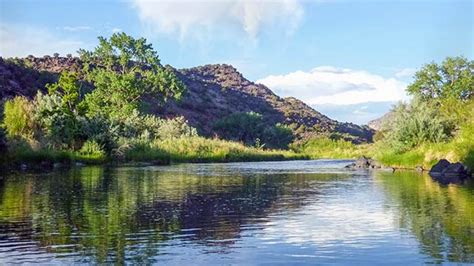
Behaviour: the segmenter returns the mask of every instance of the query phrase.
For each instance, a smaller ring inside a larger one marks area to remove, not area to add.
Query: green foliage
[[[34,101],[35,107],[34,114],[34,118],[40,126],[48,144],[55,148],[67,148],[76,147],[80,143],[83,138],[83,132],[81,120],[77,113],[66,108],[65,103],[66,103],[59,94],[45,95],[40,92],[39,91]]]
[[[294,139],[292,131],[288,126],[279,123],[274,126],[265,128],[263,132],[263,141],[273,148],[284,149],[288,148],[288,146],[293,140]]]
[[[86,78],[94,84],[95,90],[86,96],[86,102],[88,106],[88,112],[90,116],[100,115],[121,118],[126,117],[139,107],[141,100],[147,96],[162,101],[171,98],[179,99],[184,90],[184,86],[172,70],[162,67],[157,54],[153,49],[151,44],[147,44],[144,38],[135,39],[123,33],[115,33],[108,39],[99,36],[99,45],[92,51],[79,50],[86,74]]]
[[[51,84],[46,84],[46,88],[48,89],[49,95],[57,95],[61,100],[61,106],[64,112],[78,114],[82,113],[84,106],[80,105],[81,101],[81,86],[75,73],[65,71],[61,73],[58,82]]]
[[[170,159],[169,154],[165,151],[158,147],[148,140],[140,139],[132,139],[127,141],[126,148],[121,150],[121,158],[127,161],[143,162],[148,161],[159,162],[157,163],[164,164],[169,163]]]
[[[460,100],[466,100],[471,98],[474,94],[474,61],[461,57],[447,57],[441,64],[431,63],[426,65],[415,74],[415,80],[407,89],[408,93],[424,100],[443,100],[447,98],[452,98]]]
[[[172,119],[161,120],[158,128],[156,136],[161,139],[168,139],[186,137],[192,137],[197,136],[197,130],[189,125],[188,124],[184,117],[180,116]]]
[[[102,146],[95,141],[93,140],[90,140],[86,141],[78,152],[79,156],[83,159],[86,159],[97,162],[97,161],[101,161],[105,160],[106,154]]]
[[[17,138],[20,139],[29,140],[33,139],[35,131],[35,122],[32,116],[33,111],[35,107],[26,98],[21,96],[18,96],[13,99],[6,101],[4,107],[4,114],[3,125],[2,125],[6,132],[8,138],[13,139]]]
[[[260,145],[259,146],[273,148],[287,148],[289,143],[293,140],[293,135],[291,129],[286,126],[279,124],[272,126],[267,125],[260,114],[253,112],[248,112],[244,113],[234,113],[216,122],[214,128],[222,138],[230,140],[239,141],[251,146],[255,146],[257,138]]]
[[[242,161],[282,160],[287,159],[307,159],[307,156],[295,153],[291,151],[273,150],[264,150],[253,147],[249,147],[237,142],[228,141],[216,139],[207,139],[202,137],[195,136],[191,137],[183,137],[175,139],[156,140],[153,145],[170,154],[172,162],[219,162]]]
[[[234,113],[226,117],[221,119],[215,123],[214,128],[219,134],[222,137],[230,140],[241,141],[249,145],[254,145],[255,139],[260,137],[261,129],[262,117],[260,114],[253,112],[248,112],[244,113]]]
[[[321,158],[334,158],[345,159],[356,158],[361,156],[365,154],[368,146],[364,145],[356,145],[349,141],[346,141],[342,139],[332,139],[325,136],[321,136],[312,138],[305,142],[301,143],[295,143],[291,145],[292,150],[298,153],[306,155],[314,159]]]
[[[424,143],[431,142],[435,143],[447,141],[451,137],[454,126],[448,119],[440,114],[438,106],[432,103],[415,100],[410,104],[400,104],[393,109],[393,117],[390,121],[390,125],[383,125],[383,127],[386,131],[382,141],[396,152],[402,152]]]

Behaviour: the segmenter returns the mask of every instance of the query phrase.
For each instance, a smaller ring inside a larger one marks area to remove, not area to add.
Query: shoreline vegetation
[[[57,82],[46,85],[47,93],[40,89],[33,99],[20,96],[0,102],[2,126],[0,130],[0,168],[41,168],[54,167],[56,162],[62,165],[83,164],[106,164],[139,163],[163,164],[189,162],[221,162],[311,159],[354,159],[364,156],[373,158],[386,167],[428,169],[441,159],[462,163],[474,170],[474,62],[462,57],[449,57],[439,64],[431,63],[424,66],[415,74],[413,83],[406,90],[412,98],[409,102],[395,105],[374,136],[374,143],[353,143],[345,135],[319,132],[304,139],[295,139],[295,131],[291,126],[280,123],[269,125],[260,114],[254,112],[236,113],[215,122],[214,129],[219,135],[208,137],[200,136],[197,129],[190,126],[184,117],[162,118],[148,111],[150,106],[158,106],[170,99],[178,100],[187,89],[172,70],[162,66],[157,54],[143,38],[135,39],[123,33],[116,33],[109,39],[99,37],[100,45],[91,51],[80,50],[79,55],[83,65],[81,73],[62,71]]]

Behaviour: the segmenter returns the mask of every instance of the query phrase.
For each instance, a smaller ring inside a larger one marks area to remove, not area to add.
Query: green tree
[[[261,114],[253,112],[247,112],[243,113],[234,113],[216,122],[213,129],[222,137],[229,140],[240,141],[248,145],[255,146],[273,148],[287,148],[289,143],[293,140],[293,135],[290,128],[281,124],[272,125],[265,122]]]
[[[61,105],[64,111],[68,113],[73,113],[78,114],[84,112],[84,107],[81,103],[81,86],[77,78],[77,74],[72,72],[65,71],[61,73],[58,82],[50,84],[46,84],[46,87],[48,90],[49,95],[56,95],[60,97],[61,101]]]
[[[99,44],[93,51],[79,50],[80,57],[83,62],[87,80],[93,83],[96,89],[85,97],[88,107],[88,112],[90,116],[101,114],[105,116],[119,119],[125,117],[139,107],[141,100],[147,97],[161,102],[170,98],[179,99],[184,90],[184,86],[171,69],[165,68],[161,65],[158,55],[153,49],[151,44],[147,44],[145,38],[135,39],[123,33],[115,33],[109,38],[99,37]]]
[[[292,130],[287,126],[279,123],[274,126],[265,128],[263,132],[263,141],[264,143],[268,143],[272,148],[276,148],[283,149],[287,148],[289,144],[293,141],[294,137]]]
[[[461,57],[448,57],[440,64],[435,63],[433,62],[424,66],[424,67],[415,74],[415,80],[407,89],[408,93],[424,100],[443,100],[448,98],[452,98],[465,101],[474,96],[474,61]]]
[[[240,141],[248,145],[254,145],[257,138],[261,139],[261,134],[263,130],[262,125],[263,120],[261,114],[253,112],[246,112],[242,113],[234,113],[217,121],[214,126],[214,130],[216,130],[220,136],[226,139],[231,140]]]
[[[45,95],[39,91],[34,102],[35,106],[34,115],[35,120],[39,123],[49,145],[59,148],[76,148],[80,146],[84,140],[83,125],[85,108],[81,98],[81,86],[75,73],[65,71],[62,72],[58,81],[55,83],[45,85],[49,93]]]

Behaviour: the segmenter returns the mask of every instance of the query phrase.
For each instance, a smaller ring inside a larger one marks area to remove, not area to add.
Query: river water
[[[190,265],[255,264],[264,265],[285,264],[367,264],[474,263],[474,188],[473,184],[443,186],[431,180],[429,176],[415,172],[392,172],[343,169],[350,161],[336,160],[208,164],[188,164],[154,167],[121,167],[117,168],[87,167],[37,174],[4,174],[0,180],[0,265],[14,263],[73,264],[110,263]]]

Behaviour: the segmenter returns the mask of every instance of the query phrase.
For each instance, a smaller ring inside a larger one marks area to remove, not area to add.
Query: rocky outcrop
[[[389,124],[392,119],[393,119],[394,113],[391,111],[388,112],[381,117],[370,121],[368,123],[368,127],[373,130],[378,131],[382,130],[382,127],[385,125]]]
[[[445,159],[443,159],[433,166],[429,172],[429,175],[434,179],[442,183],[448,184],[451,183],[461,183],[472,176],[470,170],[460,162],[452,163]]]
[[[291,128],[298,139],[306,139],[314,135],[323,134],[335,134],[339,137],[356,143],[371,142],[374,131],[365,126],[361,126],[349,123],[341,123],[325,116],[299,100],[291,97],[287,98],[280,98],[264,85],[255,83],[248,80],[231,65],[221,64],[216,64],[178,70],[166,65],[166,67],[172,69],[186,86],[186,92],[180,101],[169,101],[164,105],[157,103],[148,105],[151,112],[165,117],[184,116],[192,126],[196,127],[201,134],[207,136],[215,136],[213,126],[216,121],[233,113],[254,111],[261,114],[268,125],[278,123],[286,124]],[[33,97],[38,89],[44,89],[44,85],[55,81],[61,71],[65,70],[78,72],[81,78],[82,63],[78,58],[69,56],[63,57],[57,55],[38,58],[30,56],[22,59],[0,59],[0,98],[3,99],[21,95]]]

